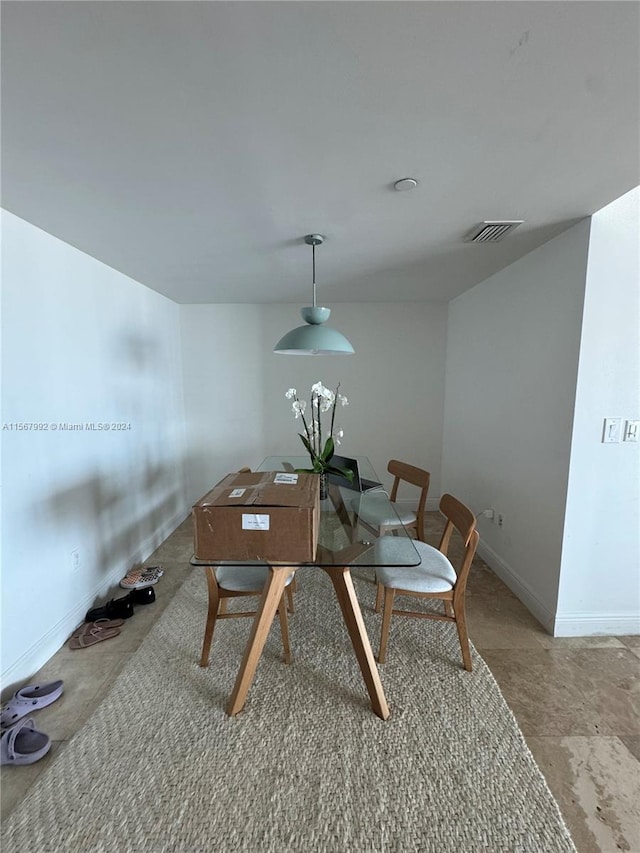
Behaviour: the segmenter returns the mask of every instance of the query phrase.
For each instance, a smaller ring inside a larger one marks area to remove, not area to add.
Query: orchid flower
[[[314,473],[332,472],[342,474],[351,480],[352,472],[333,467],[330,463],[334,453],[334,446],[340,445],[345,432],[340,426],[334,430],[335,411],[338,400],[342,406],[348,405],[347,397],[339,393],[340,384],[334,392],[326,387],[319,381],[311,385],[310,419],[304,418],[308,403],[299,399],[295,388],[289,388],[285,394],[286,399],[293,400],[292,410],[296,419],[301,418],[305,433],[298,433],[310,456],[312,468],[304,470]],[[325,439],[323,435],[323,425],[322,414],[331,412],[330,427]]]

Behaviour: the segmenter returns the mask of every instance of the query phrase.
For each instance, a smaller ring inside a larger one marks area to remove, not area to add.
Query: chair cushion
[[[396,503],[391,504],[386,495],[379,495],[374,494],[365,495],[351,502],[351,506],[359,518],[372,527],[378,527],[386,525],[393,526],[398,526],[398,519],[405,527],[416,523],[416,512],[398,507]],[[391,507],[396,508],[394,512]]]
[[[270,571],[267,565],[248,565],[230,564],[222,562],[215,567],[216,577],[218,584],[222,589],[237,592],[261,591],[268,577]],[[290,584],[294,576],[293,572],[286,580],[286,587]]]
[[[376,567],[376,581],[387,587],[425,593],[438,593],[451,591],[457,579],[456,573],[448,558],[437,549],[420,541],[413,542],[422,562],[416,567],[406,567],[383,565]],[[399,546],[397,538],[392,536],[384,536],[375,542],[376,560],[382,563],[393,562],[393,557]]]

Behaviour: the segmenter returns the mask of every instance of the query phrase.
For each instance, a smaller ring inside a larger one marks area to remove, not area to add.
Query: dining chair
[[[200,667],[208,667],[209,659],[215,626],[218,619],[252,617],[256,615],[256,610],[242,611],[227,611],[227,601],[231,598],[253,596],[261,596],[270,571],[268,565],[245,565],[221,561],[216,566],[204,566],[208,590],[208,611],[200,663]],[[288,624],[288,611],[285,591],[278,607],[285,662],[290,664],[291,658]],[[291,586],[294,576],[294,572],[287,578],[285,590]]]
[[[424,517],[431,473],[423,469],[397,460],[391,460],[388,464],[387,470],[394,478],[391,492],[389,496],[384,493],[368,492],[364,498],[352,503],[357,512],[358,520],[381,536],[403,527],[414,532],[417,539],[425,540]],[[397,498],[399,487],[403,481],[421,489],[416,511],[398,507]],[[389,507],[389,501],[393,502],[393,507]]]
[[[400,538],[385,536],[376,541],[376,558],[380,565],[376,569],[376,581],[378,585],[376,612],[380,612],[380,601],[384,592],[383,616],[378,661],[384,663],[386,654],[392,615],[411,616],[455,623],[457,630],[465,669],[471,672],[472,666],[465,612],[465,590],[470,569],[479,540],[474,513],[464,504],[450,494],[444,494],[438,506],[446,521],[438,548],[417,540],[412,541],[422,561],[415,567],[393,567],[393,554],[410,543]],[[425,611],[419,612],[394,609],[395,597],[401,595],[426,599],[439,599],[443,601],[444,613]],[[457,571],[447,555],[454,530],[460,535],[463,548]]]
[[[200,667],[208,667],[210,652],[216,621],[220,618],[252,617],[256,615],[256,610],[244,611],[227,611],[227,603],[230,598],[252,596],[261,596],[270,571],[268,565],[243,564],[221,561],[214,566],[204,566],[208,590],[208,611],[200,663]],[[288,625],[287,608],[292,614],[294,608],[292,591],[294,587],[295,575],[293,572],[287,579],[284,593],[278,609],[284,652],[285,663],[290,663],[291,658]],[[239,469],[237,473],[250,473],[252,469],[246,466]],[[288,607],[284,596],[288,597]]]

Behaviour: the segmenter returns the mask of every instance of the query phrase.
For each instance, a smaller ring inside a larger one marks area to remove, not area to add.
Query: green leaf
[[[324,448],[321,455],[322,462],[328,463],[334,454],[334,441],[332,437],[329,437],[327,440]]]
[[[299,438],[300,437],[305,447],[309,453],[313,462],[315,459],[316,455],[307,437],[303,434],[299,434]]]

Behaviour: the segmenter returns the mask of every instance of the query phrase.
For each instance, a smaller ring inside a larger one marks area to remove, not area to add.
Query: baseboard
[[[533,591],[491,547],[481,541],[478,548],[478,554],[513,592],[551,635],[555,637],[622,636],[640,634],[640,615],[591,613],[553,614]]]
[[[610,636],[640,635],[640,615],[589,613],[584,613],[560,614],[556,615],[553,633],[556,637]]]
[[[550,634],[554,633],[555,614],[550,611],[537,595],[493,549],[481,540],[478,547],[478,554],[496,574],[512,591]]]
[[[16,660],[1,676],[2,693],[14,691],[14,685],[22,682],[38,671],[64,644],[72,632],[83,620],[86,613],[97,599],[103,598],[120,580],[132,566],[147,559],[187,516],[187,509],[177,512],[157,530],[146,538],[126,560],[119,561],[94,589],[90,591],[48,631]]]

